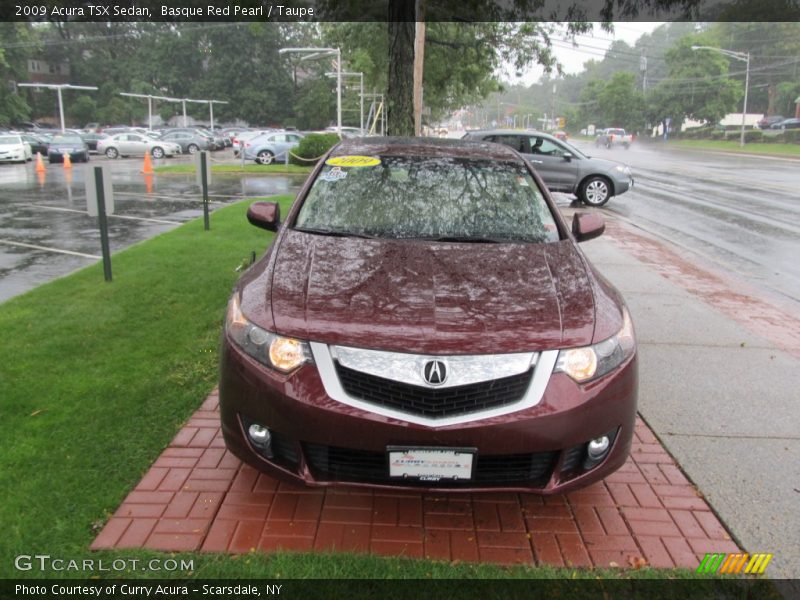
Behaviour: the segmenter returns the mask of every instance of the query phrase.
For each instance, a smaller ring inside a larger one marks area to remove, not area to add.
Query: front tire
[[[262,150],[257,154],[256,161],[260,164],[264,165],[268,165],[272,163],[274,159],[274,154],[267,150]]]
[[[611,189],[611,185],[607,179],[599,176],[593,176],[585,180],[581,185],[578,192],[578,196],[581,201],[589,206],[598,207],[605,205],[612,196]]]
[[[164,158],[165,154],[164,150],[160,147],[154,147],[151,152],[153,158],[159,159]]]
[[[106,149],[105,154],[109,159],[115,159],[119,157],[119,153],[116,148],[111,147],[111,148]]]
[[[190,144],[187,148],[188,153],[191,154],[195,154],[199,149],[199,147],[195,144]]]

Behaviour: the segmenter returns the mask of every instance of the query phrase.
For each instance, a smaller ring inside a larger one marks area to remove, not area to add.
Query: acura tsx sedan
[[[568,226],[530,163],[505,145],[443,139],[373,138],[348,139],[335,146],[312,173],[283,220],[277,203],[253,202],[246,215],[253,225],[278,233],[269,249],[238,281],[228,306],[221,352],[220,408],[223,434],[228,448],[247,463],[273,476],[313,486],[343,485],[379,488],[476,491],[495,490],[561,493],[601,479],[621,466],[629,454],[637,402],[637,358],[633,326],[622,297],[590,264],[577,243],[599,236],[605,227],[598,213],[577,213]]]

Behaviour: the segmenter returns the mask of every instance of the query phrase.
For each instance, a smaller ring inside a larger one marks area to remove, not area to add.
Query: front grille
[[[415,485],[431,487],[431,481],[401,480],[389,477],[388,453],[359,450],[308,443],[303,443],[303,449],[307,464],[316,480],[341,481],[356,481],[365,483]],[[456,481],[444,480],[433,484],[439,487],[503,486],[520,485],[535,487],[543,487],[549,479],[558,457],[558,451],[525,454],[503,455],[477,455],[473,481]]]
[[[371,403],[411,414],[434,418],[440,418],[477,412],[516,403],[522,399],[529,385],[533,373],[532,369],[517,375],[467,385],[434,389],[398,382],[357,371],[337,363],[336,368],[342,386],[349,396]]]

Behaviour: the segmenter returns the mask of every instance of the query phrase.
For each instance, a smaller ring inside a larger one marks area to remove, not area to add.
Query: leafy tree
[[[93,98],[87,95],[81,95],[71,101],[66,108],[67,115],[71,121],[77,123],[80,127],[97,119],[97,104]]]
[[[677,126],[687,118],[714,124],[735,108],[743,93],[743,86],[728,77],[729,66],[727,58],[723,55],[714,51],[692,50],[692,45],[714,46],[713,39],[702,35],[683,37],[666,55],[669,78],[658,84],[648,99],[648,118],[653,122],[658,122],[669,116]]]
[[[644,124],[644,99],[642,93],[636,89],[636,77],[633,73],[617,72],[604,86],[597,96],[599,113],[604,116],[607,126],[620,127],[630,131],[638,131]]]
[[[9,125],[18,124],[29,119],[31,112],[29,104],[17,90],[15,83],[25,81],[26,71],[26,62],[28,53],[23,46],[14,45],[31,41],[31,32],[29,24],[4,22],[0,24],[0,39],[7,45],[9,49],[0,48],[0,124]]]

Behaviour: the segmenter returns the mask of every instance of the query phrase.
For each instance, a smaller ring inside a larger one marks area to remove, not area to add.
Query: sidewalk
[[[91,548],[147,547],[156,549],[243,552],[253,549],[342,550],[454,560],[586,566],[696,567],[706,552],[774,553],[766,575],[773,577],[799,577],[800,557],[797,547],[800,452],[796,427],[800,411],[796,398],[800,352],[800,322],[748,295],[731,283],[694,265],[663,243],[644,236],[609,216],[606,235],[583,246],[597,268],[622,291],[631,310],[640,344],[640,414],[631,458],[621,470],[600,483],[566,496],[545,498],[527,494],[427,494],[311,489],[282,484],[242,464],[225,450],[219,432],[215,395],[210,396],[111,518]]]
[[[775,553],[767,573],[772,577],[800,578],[800,551],[797,544],[800,530],[800,404],[797,397],[800,384],[800,321],[795,314],[758,300],[745,282],[736,282],[707,271],[692,262],[692,256],[680,254],[665,243],[640,234],[629,225],[609,219],[605,236],[583,245],[594,265],[623,293],[636,325],[640,357],[639,412],[711,505],[745,551]]]

